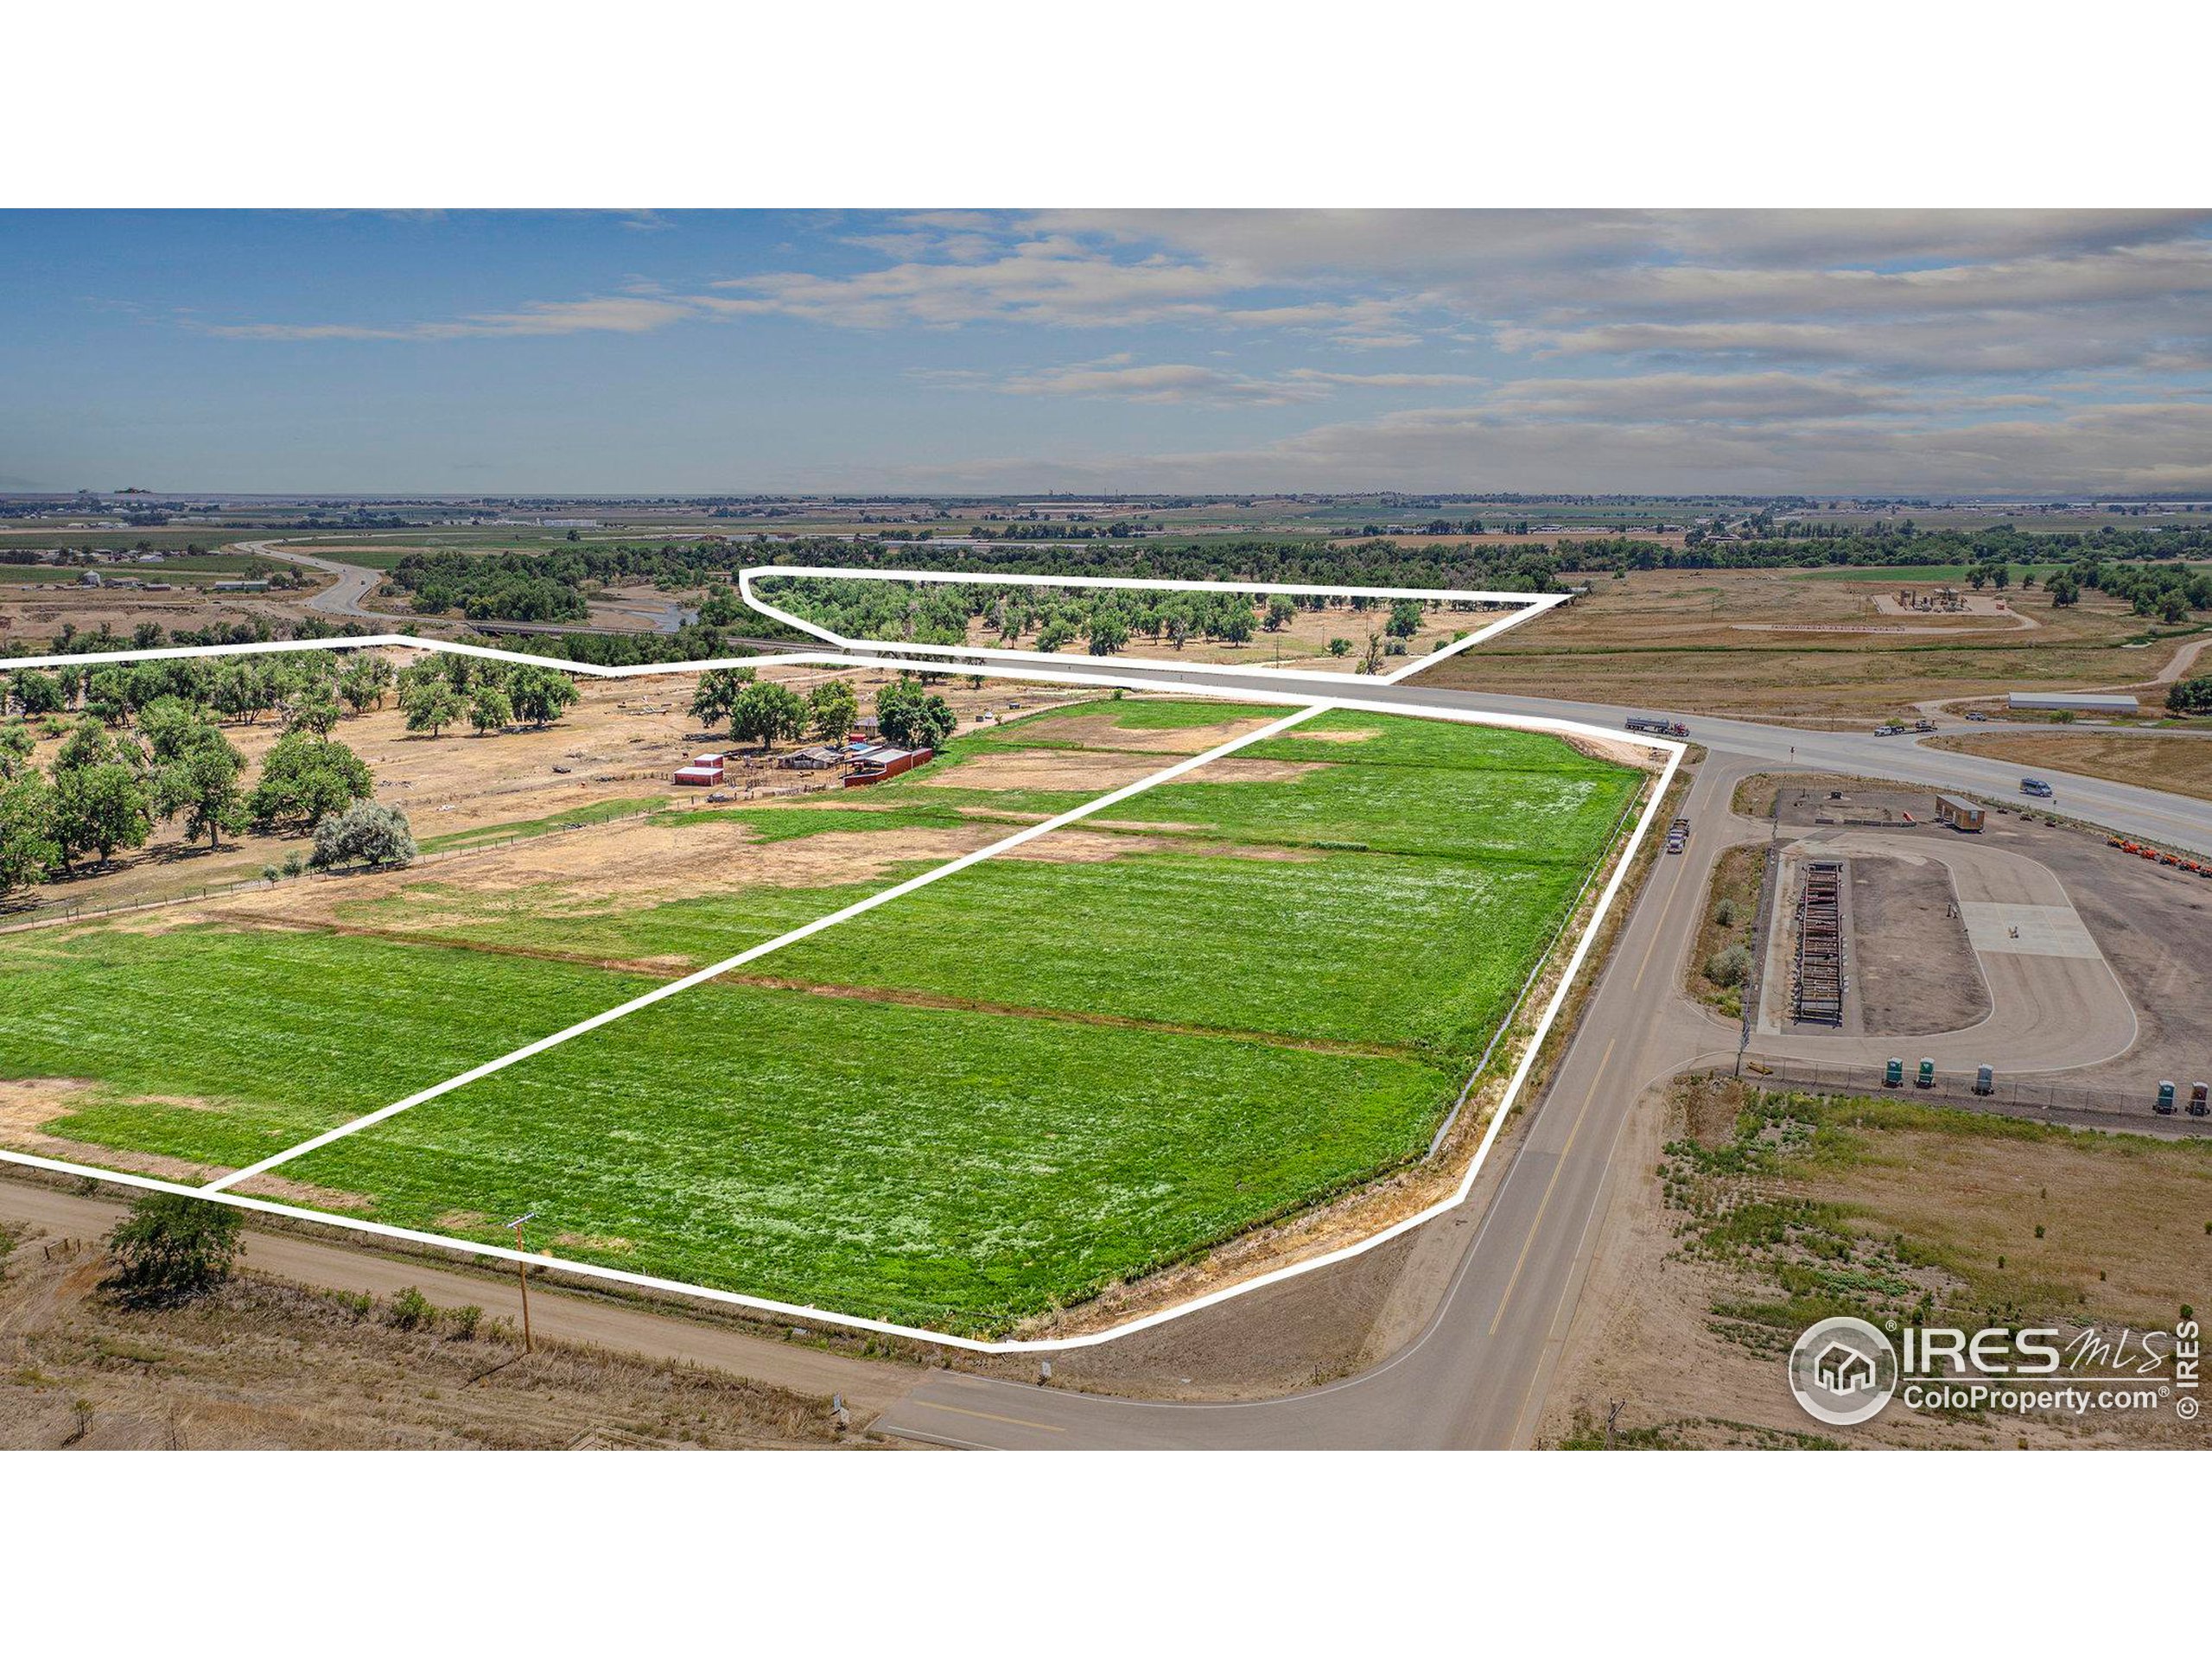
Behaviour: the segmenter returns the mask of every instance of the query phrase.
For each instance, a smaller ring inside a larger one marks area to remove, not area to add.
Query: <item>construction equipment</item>
[[[1936,1078],[1936,1066],[1932,1058],[1923,1058],[1919,1063],[1914,1086],[1923,1089],[1933,1089]]]
[[[1795,991],[1795,1014],[1797,1020],[1840,1025],[1843,1016],[1844,966],[1840,916],[1840,894],[1844,866],[1839,860],[1808,862],[1799,902]]]
[[[1933,733],[1938,728],[1932,720],[1923,718],[1914,721],[1913,730],[1919,734]]]
[[[2158,1085],[2155,1110],[2161,1115],[2172,1115],[2176,1110],[2176,1085],[2171,1080],[2162,1080]]]

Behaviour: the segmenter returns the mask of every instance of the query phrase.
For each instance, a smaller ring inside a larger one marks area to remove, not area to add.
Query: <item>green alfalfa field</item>
[[[1296,776],[1230,783],[1198,772],[1111,808],[1103,856],[992,859],[664,1002],[285,1165],[283,1173],[350,1214],[490,1241],[506,1216],[536,1209],[556,1253],[668,1278],[962,1333],[999,1333],[1417,1158],[1638,794],[1639,776],[1532,734],[1334,712],[1243,752],[1297,765]],[[38,1005],[37,1043],[0,1036],[0,1076],[85,1078],[92,1085],[45,1135],[233,1168],[627,997],[648,982],[605,963],[711,962],[898,879],[901,870],[812,889],[729,887],[645,909],[577,916],[559,905],[441,907],[437,943],[375,937],[406,916],[405,893],[365,901],[343,936],[203,928],[127,939],[95,930],[0,939],[0,1016]],[[939,770],[836,804],[741,809],[767,840],[982,812],[1019,823],[1086,798],[1080,791],[973,790],[961,769],[988,754],[1052,746],[1087,711],[1082,747],[1152,750],[1144,734],[1274,711],[1133,700],[1059,711],[955,744]],[[195,1023],[221,1041],[175,1045]]]

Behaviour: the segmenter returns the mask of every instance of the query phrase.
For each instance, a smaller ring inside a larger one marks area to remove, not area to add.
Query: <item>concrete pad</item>
[[[2095,959],[2102,954],[2072,905],[2060,906],[1972,902],[1961,904],[1962,915],[1975,951],[1982,955],[2012,955]]]

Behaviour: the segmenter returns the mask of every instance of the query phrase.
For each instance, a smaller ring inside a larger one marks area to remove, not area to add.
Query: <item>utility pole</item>
[[[526,1354],[534,1352],[529,1306],[526,1262],[518,1260],[518,1275],[521,1294],[523,1331]],[[536,1217],[537,1212],[527,1212],[507,1224],[514,1232],[518,1253],[525,1249],[523,1229],[528,1221]]]

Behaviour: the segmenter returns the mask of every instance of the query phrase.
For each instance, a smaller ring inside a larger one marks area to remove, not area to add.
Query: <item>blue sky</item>
[[[0,488],[474,493],[1084,489],[2212,492],[2212,215],[2152,213],[10,213],[0,226]]]

